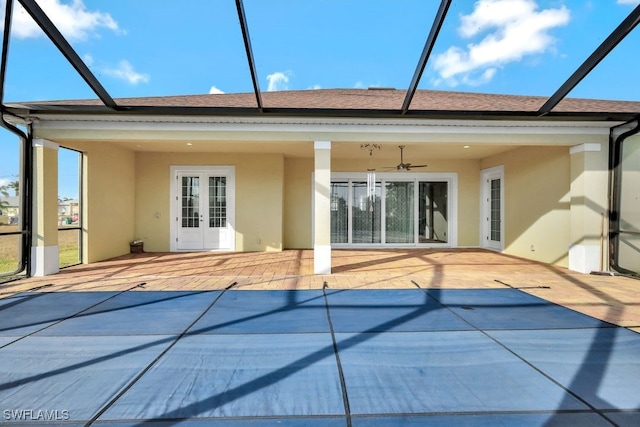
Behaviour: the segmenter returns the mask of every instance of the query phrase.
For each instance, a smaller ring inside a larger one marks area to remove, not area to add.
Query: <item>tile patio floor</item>
[[[371,289],[436,288],[517,288],[544,299],[605,321],[640,332],[640,281],[629,278],[574,273],[564,268],[538,263],[479,249],[453,250],[397,249],[393,250],[333,250],[332,255],[332,275],[316,275],[312,274],[313,250],[292,250],[264,253],[156,253],[132,254],[97,263],[64,269],[56,275],[18,280],[0,286],[0,298],[28,290],[57,291],[118,291],[134,288],[138,290],[206,290],[223,289],[235,282],[234,289],[258,290],[321,289],[325,281],[330,289]]]

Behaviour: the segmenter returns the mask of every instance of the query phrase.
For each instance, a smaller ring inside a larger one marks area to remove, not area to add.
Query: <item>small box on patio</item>
[[[144,251],[144,242],[140,240],[135,240],[131,242],[130,243],[130,253],[143,253]]]

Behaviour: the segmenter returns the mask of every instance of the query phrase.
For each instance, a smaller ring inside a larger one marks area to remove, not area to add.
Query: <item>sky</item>
[[[252,92],[253,88],[234,0],[186,0],[178,2],[162,0],[37,0],[113,98],[241,92]],[[261,91],[383,87],[408,88],[441,1],[433,0],[244,0],[244,7]],[[640,0],[454,0],[421,79],[419,89],[428,89],[526,95],[551,96],[638,4]],[[97,98],[16,1],[13,19],[5,85],[5,102]],[[640,88],[636,79],[640,66],[637,51],[640,41],[640,31],[636,28],[568,96],[575,97],[640,101]],[[17,144],[7,132],[0,134],[0,186],[17,173]],[[74,186],[61,189],[61,197],[76,197]],[[61,170],[75,169],[75,163],[70,166],[61,160]],[[5,0],[0,1],[3,16]]]

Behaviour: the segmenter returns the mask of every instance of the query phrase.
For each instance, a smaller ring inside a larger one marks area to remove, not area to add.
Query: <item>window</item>
[[[60,268],[82,263],[82,214],[81,193],[82,171],[82,153],[74,150],[60,147],[58,151],[58,232],[59,264]]]
[[[3,128],[0,128],[0,141],[2,145],[3,155],[0,159],[0,208],[1,212],[0,217],[0,281],[11,280],[21,273],[25,264],[24,250],[26,235],[25,226],[22,216],[22,182],[21,178],[22,173],[21,156],[24,146],[20,138]]]

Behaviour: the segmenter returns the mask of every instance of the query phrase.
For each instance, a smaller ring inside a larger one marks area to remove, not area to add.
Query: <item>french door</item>
[[[455,222],[457,217],[454,206],[456,201],[457,179],[456,174],[410,174],[380,173],[374,182],[368,181],[358,174],[333,174],[330,191],[331,227],[331,244],[337,247],[346,246],[386,246],[393,247],[430,245],[450,247],[456,245]]]
[[[488,249],[503,250],[504,246],[503,242],[504,238],[504,223],[503,219],[504,215],[504,175],[502,166],[494,168],[483,170],[481,175],[482,189],[482,245]]]
[[[172,172],[175,177],[174,182],[173,210],[175,215],[172,231],[175,236],[172,246],[174,250],[235,250],[234,211],[234,178],[233,169],[229,167],[183,167]]]

